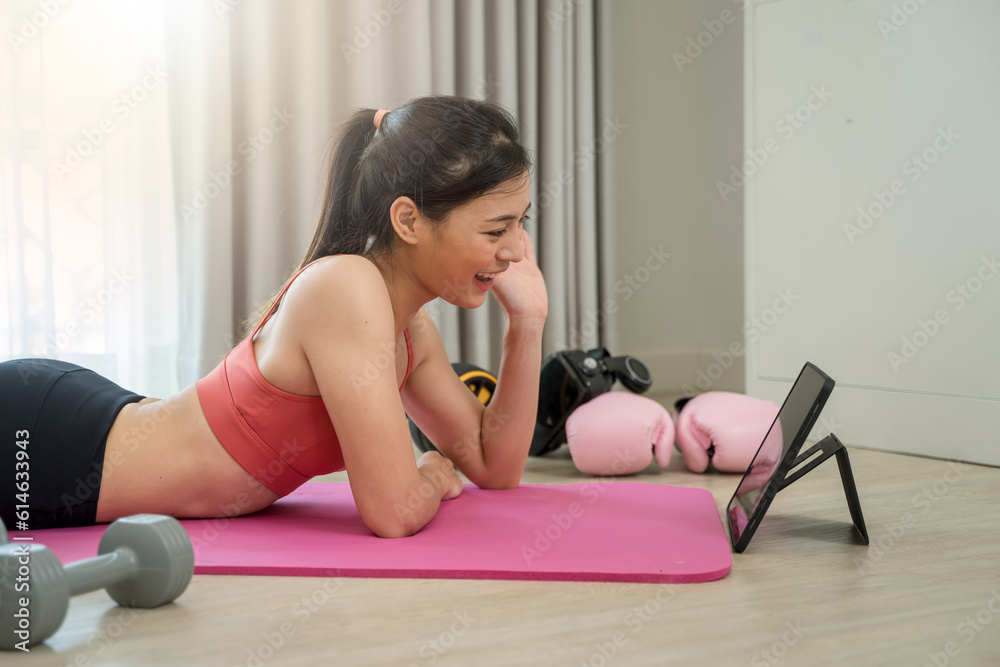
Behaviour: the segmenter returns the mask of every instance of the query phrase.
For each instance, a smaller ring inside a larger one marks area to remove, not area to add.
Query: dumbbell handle
[[[68,564],[63,568],[70,590],[71,597],[105,588],[134,576],[139,570],[139,564],[135,553],[131,548],[120,547],[104,555]]]
[[[6,529],[4,524],[2,520],[0,520],[0,545],[8,543],[8,537]]]

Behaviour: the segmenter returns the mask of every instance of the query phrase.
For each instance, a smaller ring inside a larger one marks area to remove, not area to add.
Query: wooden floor
[[[1000,665],[1000,473],[998,469],[851,448],[851,460],[871,538],[869,548],[855,541],[836,463],[830,460],[779,494],[745,554],[734,554],[731,574],[717,582],[680,585],[492,581],[196,576],[186,593],[173,605],[150,611],[132,611],[115,606],[102,591],[75,598],[61,631],[29,653],[0,654],[1,665],[397,665],[401,666],[616,665],[913,665]],[[691,475],[677,453],[669,469],[625,479],[710,489],[722,513],[739,479],[732,475]],[[583,482],[564,450],[528,462],[524,483]],[[342,473],[324,479],[345,480]]]

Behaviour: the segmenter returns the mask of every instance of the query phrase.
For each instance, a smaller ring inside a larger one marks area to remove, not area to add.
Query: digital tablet
[[[732,546],[736,552],[744,551],[771,502],[782,486],[813,426],[835,385],[835,381],[813,364],[807,362],[797,378],[727,507],[727,514]]]

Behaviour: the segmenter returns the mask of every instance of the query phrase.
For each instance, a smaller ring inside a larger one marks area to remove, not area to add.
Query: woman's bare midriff
[[[121,410],[108,435],[96,520],[101,523],[137,513],[166,514],[181,518],[231,517],[258,511],[272,504],[279,498],[237,463],[214,435],[202,410],[195,383],[168,399],[149,398],[127,405]],[[295,343],[294,332],[283,326],[281,307],[253,340],[254,354],[263,377],[283,390],[302,395],[316,395],[318,389],[307,362]],[[398,382],[404,377],[407,364],[405,338],[398,339],[396,366]]]
[[[136,513],[155,513],[187,518],[229,516],[250,513],[267,507],[279,497],[256,480],[233,459],[214,435],[202,411],[195,384],[191,384],[178,394],[167,399],[149,398],[124,406],[108,435],[96,521],[105,522]]]

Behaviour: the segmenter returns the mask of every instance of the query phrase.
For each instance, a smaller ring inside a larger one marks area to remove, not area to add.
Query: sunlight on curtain
[[[86,366],[141,394],[163,396],[177,391],[176,360],[178,337],[175,222],[168,130],[167,84],[160,3],[119,0],[76,0],[70,3],[7,2],[2,5],[0,59],[0,258],[0,359],[45,356]]]

